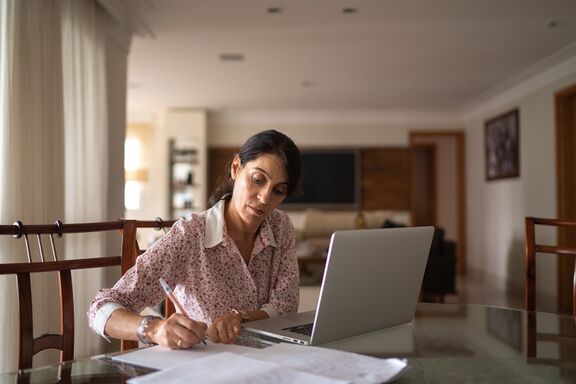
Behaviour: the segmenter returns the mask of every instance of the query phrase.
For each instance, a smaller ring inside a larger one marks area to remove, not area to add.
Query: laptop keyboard
[[[281,329],[283,330],[291,332],[308,336],[311,336],[312,331],[313,327],[313,323],[306,323],[308,324],[304,324]]]

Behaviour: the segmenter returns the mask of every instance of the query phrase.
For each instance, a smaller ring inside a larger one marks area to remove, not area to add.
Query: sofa
[[[400,223],[404,225],[410,225],[410,212],[406,211],[382,210],[350,211],[336,211],[313,209],[307,209],[297,213],[295,212],[289,213],[295,226],[297,243],[296,246],[298,258],[325,257],[328,250],[331,235],[334,231],[341,230],[347,230],[359,228],[381,228],[386,221],[389,220]]]
[[[358,228],[385,228],[400,227],[412,225],[410,211],[379,210],[367,211],[325,211],[317,209],[308,209],[303,211],[289,213],[295,226],[297,243],[296,250],[299,260],[302,276],[313,284],[319,283],[321,279],[326,255],[328,250],[331,234],[337,230],[346,230]],[[422,286],[422,301],[443,302],[446,294],[456,293],[456,243],[445,239],[445,233],[442,228],[436,227],[434,233]]]

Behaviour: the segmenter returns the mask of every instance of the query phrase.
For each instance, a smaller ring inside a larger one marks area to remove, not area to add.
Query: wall
[[[419,130],[457,129],[462,127],[458,113],[417,111],[409,112],[404,111],[392,112],[373,110],[273,110],[266,111],[246,110],[244,111],[217,111],[209,113],[208,126],[208,145],[212,147],[239,146],[251,135],[264,129],[277,129],[291,137],[299,147],[314,146],[327,147],[348,146],[408,146],[408,131]]]
[[[524,281],[524,216],[556,217],[555,117],[554,92],[576,83],[576,55],[553,68],[487,99],[469,110],[464,116],[466,132],[467,164],[468,256],[468,269],[484,272],[492,284],[511,288],[523,293]],[[486,182],[484,166],[484,121],[514,108],[520,108],[520,178]],[[537,288],[539,298],[537,308],[555,311],[556,265],[552,257],[543,256],[537,259]],[[554,232],[545,232],[539,235],[545,241],[555,241]]]

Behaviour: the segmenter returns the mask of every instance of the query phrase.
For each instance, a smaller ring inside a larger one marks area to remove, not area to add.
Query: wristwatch
[[[240,311],[236,309],[232,309],[232,311],[231,312],[235,314],[240,316],[241,320],[241,322],[244,322],[251,321],[251,319],[246,311]]]
[[[161,319],[160,317],[156,316],[144,316],[141,320],[138,327],[137,332],[137,337],[138,339],[141,343],[149,345],[154,343],[148,338],[148,337],[146,333],[151,322],[152,321],[156,319]]]

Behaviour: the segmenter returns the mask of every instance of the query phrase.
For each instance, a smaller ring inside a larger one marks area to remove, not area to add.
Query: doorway
[[[556,93],[555,97],[556,113],[557,183],[557,204],[558,218],[576,220],[576,176],[576,139],[576,84]],[[563,313],[572,313],[572,296],[574,272],[574,257],[566,255],[559,255],[558,262],[558,312]],[[576,246],[576,232],[562,229],[558,234],[558,244],[568,246]]]
[[[457,273],[461,275],[466,274],[466,222],[465,199],[465,162],[464,131],[418,131],[410,133],[410,146],[413,154],[412,205],[416,208],[414,222],[418,222],[423,225],[434,225],[442,227],[445,231],[447,238],[456,242]],[[423,185],[434,190],[433,191],[423,192],[415,190],[417,186]]]
[[[437,206],[436,193],[437,189],[436,182],[436,146],[430,144],[412,143],[411,146],[411,202],[412,224],[416,226],[430,225],[437,226],[436,213]]]

